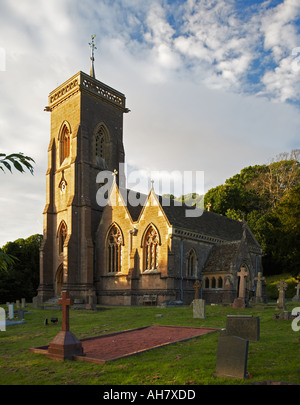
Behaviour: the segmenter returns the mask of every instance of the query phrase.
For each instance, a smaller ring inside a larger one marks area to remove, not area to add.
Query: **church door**
[[[55,291],[57,296],[61,295],[61,290],[63,282],[63,264],[60,264],[60,265],[57,270],[56,275],[56,280]]]

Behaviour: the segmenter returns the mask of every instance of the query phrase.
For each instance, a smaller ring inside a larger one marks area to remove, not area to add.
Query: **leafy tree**
[[[29,170],[32,175],[34,170],[31,162],[35,163],[33,159],[32,158],[28,156],[24,156],[24,154],[20,152],[21,153],[15,153],[7,155],[3,153],[0,153],[0,169],[4,172],[5,172],[4,167],[12,173],[12,167],[15,167],[15,169],[22,173],[25,172],[24,167]]]
[[[13,242],[9,242],[0,250],[4,253],[17,259],[9,263],[6,271],[0,272],[0,302],[12,301],[23,298],[30,300],[36,295],[36,291],[39,284],[39,251],[42,240],[42,235],[37,234],[31,236],[26,239],[18,239]]]

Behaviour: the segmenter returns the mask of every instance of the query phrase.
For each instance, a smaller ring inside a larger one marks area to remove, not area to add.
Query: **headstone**
[[[6,313],[4,308],[0,307],[0,331],[6,331]]]
[[[228,336],[237,336],[247,340],[254,341],[259,341],[260,335],[260,321],[259,317],[257,317],[250,315],[228,315],[226,321],[226,329],[223,333]]]
[[[94,303],[94,294],[92,290],[90,289],[88,292],[88,303],[86,305],[86,309],[90,310],[94,310],[96,309],[96,305]]]
[[[38,296],[36,296],[32,298],[32,302],[33,306],[34,309],[38,309]]]
[[[9,313],[8,318],[11,319],[15,318],[14,317],[14,304],[10,304],[8,305]]]
[[[239,294],[238,298],[235,299],[232,306],[234,308],[240,309],[244,309],[246,307],[245,294],[245,288],[246,284],[245,283],[245,279],[248,275],[248,273],[245,268],[246,267],[241,267],[240,272],[237,273],[237,277],[238,276],[240,280],[239,285]]]
[[[69,329],[69,308],[73,303],[73,299],[69,298],[69,295],[68,291],[62,291],[62,298],[58,300],[59,305],[62,305],[62,329],[49,344],[48,351],[46,357],[56,360],[64,361],[66,359],[71,359],[75,356],[84,356],[83,349],[81,342],[77,338]]]
[[[264,301],[262,295],[262,284],[265,280],[265,277],[262,277],[262,272],[258,272],[257,278],[256,276],[254,279],[256,281],[257,281],[256,289],[256,293],[255,302],[259,303]]]
[[[243,379],[246,378],[247,367],[248,351],[248,341],[240,337],[234,336],[220,336],[218,343],[216,366],[216,372],[214,375],[218,377],[224,377],[239,378]]]
[[[27,299],[23,298],[21,300],[21,307],[24,308],[26,307],[26,300]]]
[[[277,285],[278,291],[279,291],[279,295],[277,304],[277,308],[276,309],[280,310],[284,310],[286,309],[285,304],[285,291],[287,288],[287,284],[285,281],[281,280]]]
[[[205,300],[201,299],[194,299],[193,302],[193,318],[198,318],[203,319],[206,317],[205,314]]]
[[[300,302],[300,296],[299,294],[300,284],[299,282],[295,288],[296,288],[296,294],[292,299],[293,302]]]
[[[16,300],[16,308],[19,309],[20,307],[20,300]]]
[[[20,309],[19,307],[17,315],[18,319],[24,319],[24,311],[21,307]]]

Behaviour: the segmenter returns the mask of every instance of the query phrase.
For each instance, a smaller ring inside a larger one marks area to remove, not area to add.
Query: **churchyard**
[[[170,325],[215,328],[222,329],[226,327],[227,315],[251,315],[259,318],[260,326],[259,341],[250,341],[248,347],[247,378],[227,378],[215,376],[219,340],[221,332],[217,331],[196,338],[147,351],[139,354],[100,364],[96,364],[75,360],[55,361],[40,354],[29,352],[30,348],[48,344],[58,334],[62,327],[62,311],[54,308],[45,310],[37,309],[27,304],[24,315],[25,322],[5,327],[7,331],[0,331],[0,385],[185,385],[249,385],[270,382],[282,382],[292,384],[300,384],[300,367],[299,363],[300,353],[300,331],[293,331],[291,319],[280,319],[274,315],[279,314],[276,302],[256,304],[244,309],[235,309],[230,306],[206,305],[204,318],[193,318],[193,310],[190,306],[161,308],[153,306],[127,307],[97,306],[97,311],[70,308],[70,329],[79,339],[152,325]],[[300,303],[290,301],[286,303],[286,310],[291,312]],[[296,321],[296,325],[300,326],[300,320]],[[58,322],[50,322],[56,318]],[[6,310],[6,305],[0,305]]]

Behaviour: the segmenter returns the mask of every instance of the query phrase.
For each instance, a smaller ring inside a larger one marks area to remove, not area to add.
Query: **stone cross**
[[[246,267],[241,267],[240,272],[236,273],[238,274],[236,275],[240,277],[239,294],[239,298],[244,298],[245,296],[245,279],[248,275],[248,273],[245,268]]]
[[[62,305],[62,331],[69,331],[69,306],[73,304],[73,299],[69,298],[69,292],[67,291],[62,291],[62,298],[59,299],[59,305]]]
[[[207,211],[211,211],[210,210],[212,204],[209,202],[207,205]]]
[[[281,280],[277,285],[277,286],[279,293],[277,309],[280,309],[284,310],[285,308],[285,291],[287,288],[287,284],[285,281]]]
[[[199,292],[201,288],[201,284],[198,279],[197,281],[196,279],[196,281],[193,286],[193,287],[195,290],[195,295],[194,299],[199,299]]]
[[[116,182],[116,178],[118,174],[118,172],[115,168],[112,174],[112,175],[114,178],[114,182]]]
[[[265,277],[262,277],[262,272],[258,272],[258,276],[253,279],[256,281],[257,281],[256,292],[256,298],[258,299],[262,298],[262,283],[265,279]]]

